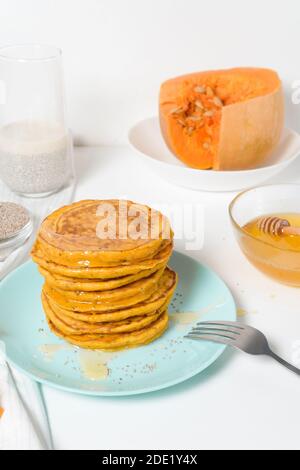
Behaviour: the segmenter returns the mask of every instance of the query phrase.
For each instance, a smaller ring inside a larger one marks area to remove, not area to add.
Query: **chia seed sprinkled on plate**
[[[0,240],[4,240],[11,237],[15,235],[27,225],[30,219],[30,215],[27,209],[15,203],[9,202],[0,202]]]

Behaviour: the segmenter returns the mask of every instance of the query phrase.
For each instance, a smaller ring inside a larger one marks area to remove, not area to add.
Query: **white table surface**
[[[268,358],[248,356],[228,349],[223,356],[205,372],[182,384],[160,392],[127,398],[93,398],[67,393],[43,386],[56,449],[273,449],[300,449],[300,378]],[[214,269],[225,281],[231,289],[236,300],[237,306],[246,312],[243,320],[265,332],[276,352],[295,362],[300,366],[300,297],[299,290],[279,285],[266,278],[252,267],[241,254],[232,233],[227,214],[227,206],[235,194],[231,193],[203,193],[172,186],[148,171],[132,150],[125,147],[82,148],[76,149],[76,166],[79,180],[75,196],[76,200],[87,198],[104,198],[124,196],[139,202],[183,202],[202,203],[205,209],[205,241],[203,250],[189,254]],[[300,162],[296,163],[275,181],[294,181],[300,173]],[[185,241],[176,242],[176,249],[183,251]]]

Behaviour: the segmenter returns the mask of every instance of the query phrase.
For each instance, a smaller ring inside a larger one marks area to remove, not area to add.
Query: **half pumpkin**
[[[190,167],[201,169],[228,170],[237,170],[252,169],[266,164],[269,156],[279,142],[283,128],[284,120],[284,103],[282,85],[277,73],[271,69],[253,68],[236,68],[227,70],[194,73],[168,80],[161,85],[159,102],[161,130],[166,143],[173,154]]]

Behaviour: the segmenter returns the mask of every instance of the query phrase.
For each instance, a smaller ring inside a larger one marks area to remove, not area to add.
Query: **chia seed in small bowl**
[[[8,255],[7,249],[14,249],[22,245],[31,234],[33,229],[33,225],[31,216],[28,210],[24,207],[18,204],[11,202],[0,202],[0,261],[3,261]]]

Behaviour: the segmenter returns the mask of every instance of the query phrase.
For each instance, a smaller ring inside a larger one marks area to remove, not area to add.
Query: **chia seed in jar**
[[[1,178],[4,182],[12,191],[26,195],[43,195],[54,192],[62,187],[67,181],[71,173],[72,163],[69,153],[68,136],[62,127],[45,122],[39,121],[20,121],[5,126],[0,129],[0,174]]]

